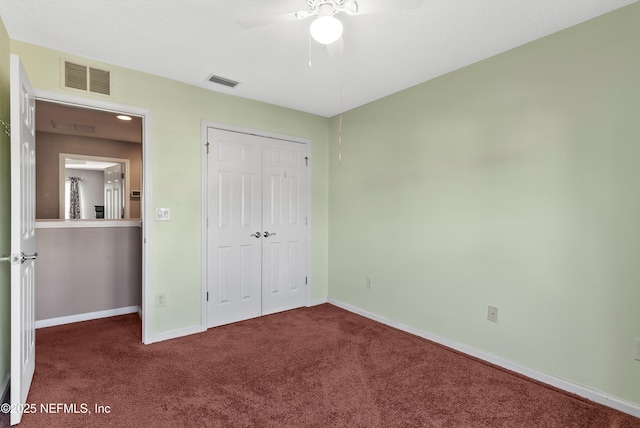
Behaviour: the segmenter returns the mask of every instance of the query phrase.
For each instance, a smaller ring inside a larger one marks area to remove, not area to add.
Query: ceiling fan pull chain
[[[340,44],[340,106],[339,129],[339,137],[338,135],[339,143],[339,149],[338,164],[340,168],[342,159],[342,129],[343,107],[343,39],[341,35],[339,42]]]
[[[308,64],[310,68],[312,67],[311,50],[311,35],[312,34],[308,33]]]

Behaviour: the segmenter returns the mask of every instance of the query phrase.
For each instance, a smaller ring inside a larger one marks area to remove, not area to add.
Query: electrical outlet
[[[164,307],[166,302],[166,298],[165,294],[158,294],[160,295],[156,295],[156,299],[155,306],[158,307]]]
[[[366,277],[365,280],[365,285],[367,289],[372,289],[372,284],[371,277]]]
[[[489,305],[488,310],[487,318],[489,321],[496,322],[498,321],[498,308],[496,307],[490,306]]]
[[[634,356],[635,360],[636,360],[640,361],[640,338],[636,338],[634,343],[635,345],[635,349]]]

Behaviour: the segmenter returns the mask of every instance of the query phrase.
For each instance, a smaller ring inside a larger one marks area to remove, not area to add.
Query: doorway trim
[[[45,90],[34,89],[35,99],[84,108],[123,113],[143,118],[142,147],[142,160],[143,168],[141,209],[142,231],[142,295],[141,299],[142,339],[143,344],[149,344],[154,342],[152,326],[152,298],[153,294],[152,283],[152,269],[151,256],[152,252],[151,225],[151,167],[151,143],[152,115],[151,110],[138,107],[114,103],[113,102]]]
[[[307,187],[309,196],[306,201],[307,219],[307,258],[306,262],[308,282],[306,292],[306,307],[311,306],[311,291],[313,286],[312,279],[311,265],[312,255],[311,250],[312,246],[311,235],[312,215],[311,208],[312,196],[312,170],[311,139],[299,137],[218,122],[201,120],[201,199],[202,203],[201,244],[201,302],[201,327],[203,332],[208,329],[208,302],[207,298],[208,286],[208,173],[208,128],[213,128],[221,130],[299,143],[306,145],[309,164],[307,170]]]

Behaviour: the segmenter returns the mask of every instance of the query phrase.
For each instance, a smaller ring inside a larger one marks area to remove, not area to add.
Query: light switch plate
[[[168,208],[156,208],[156,220],[159,221],[169,221],[170,219],[170,209]]]

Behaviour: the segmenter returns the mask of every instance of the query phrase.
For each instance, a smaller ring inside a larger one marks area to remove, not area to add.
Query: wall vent
[[[89,90],[92,92],[98,93],[106,95],[110,95],[110,73],[109,71],[97,69],[89,67],[89,83],[90,85]]]
[[[110,96],[111,92],[110,71],[95,68],[67,61],[64,61],[64,87],[77,90]]]
[[[239,83],[240,82],[229,79],[214,75],[210,75],[207,80],[211,82],[223,85],[232,88],[239,84]]]
[[[87,84],[87,68],[88,67],[68,62],[65,62],[65,87],[82,90],[86,91],[88,89]]]

